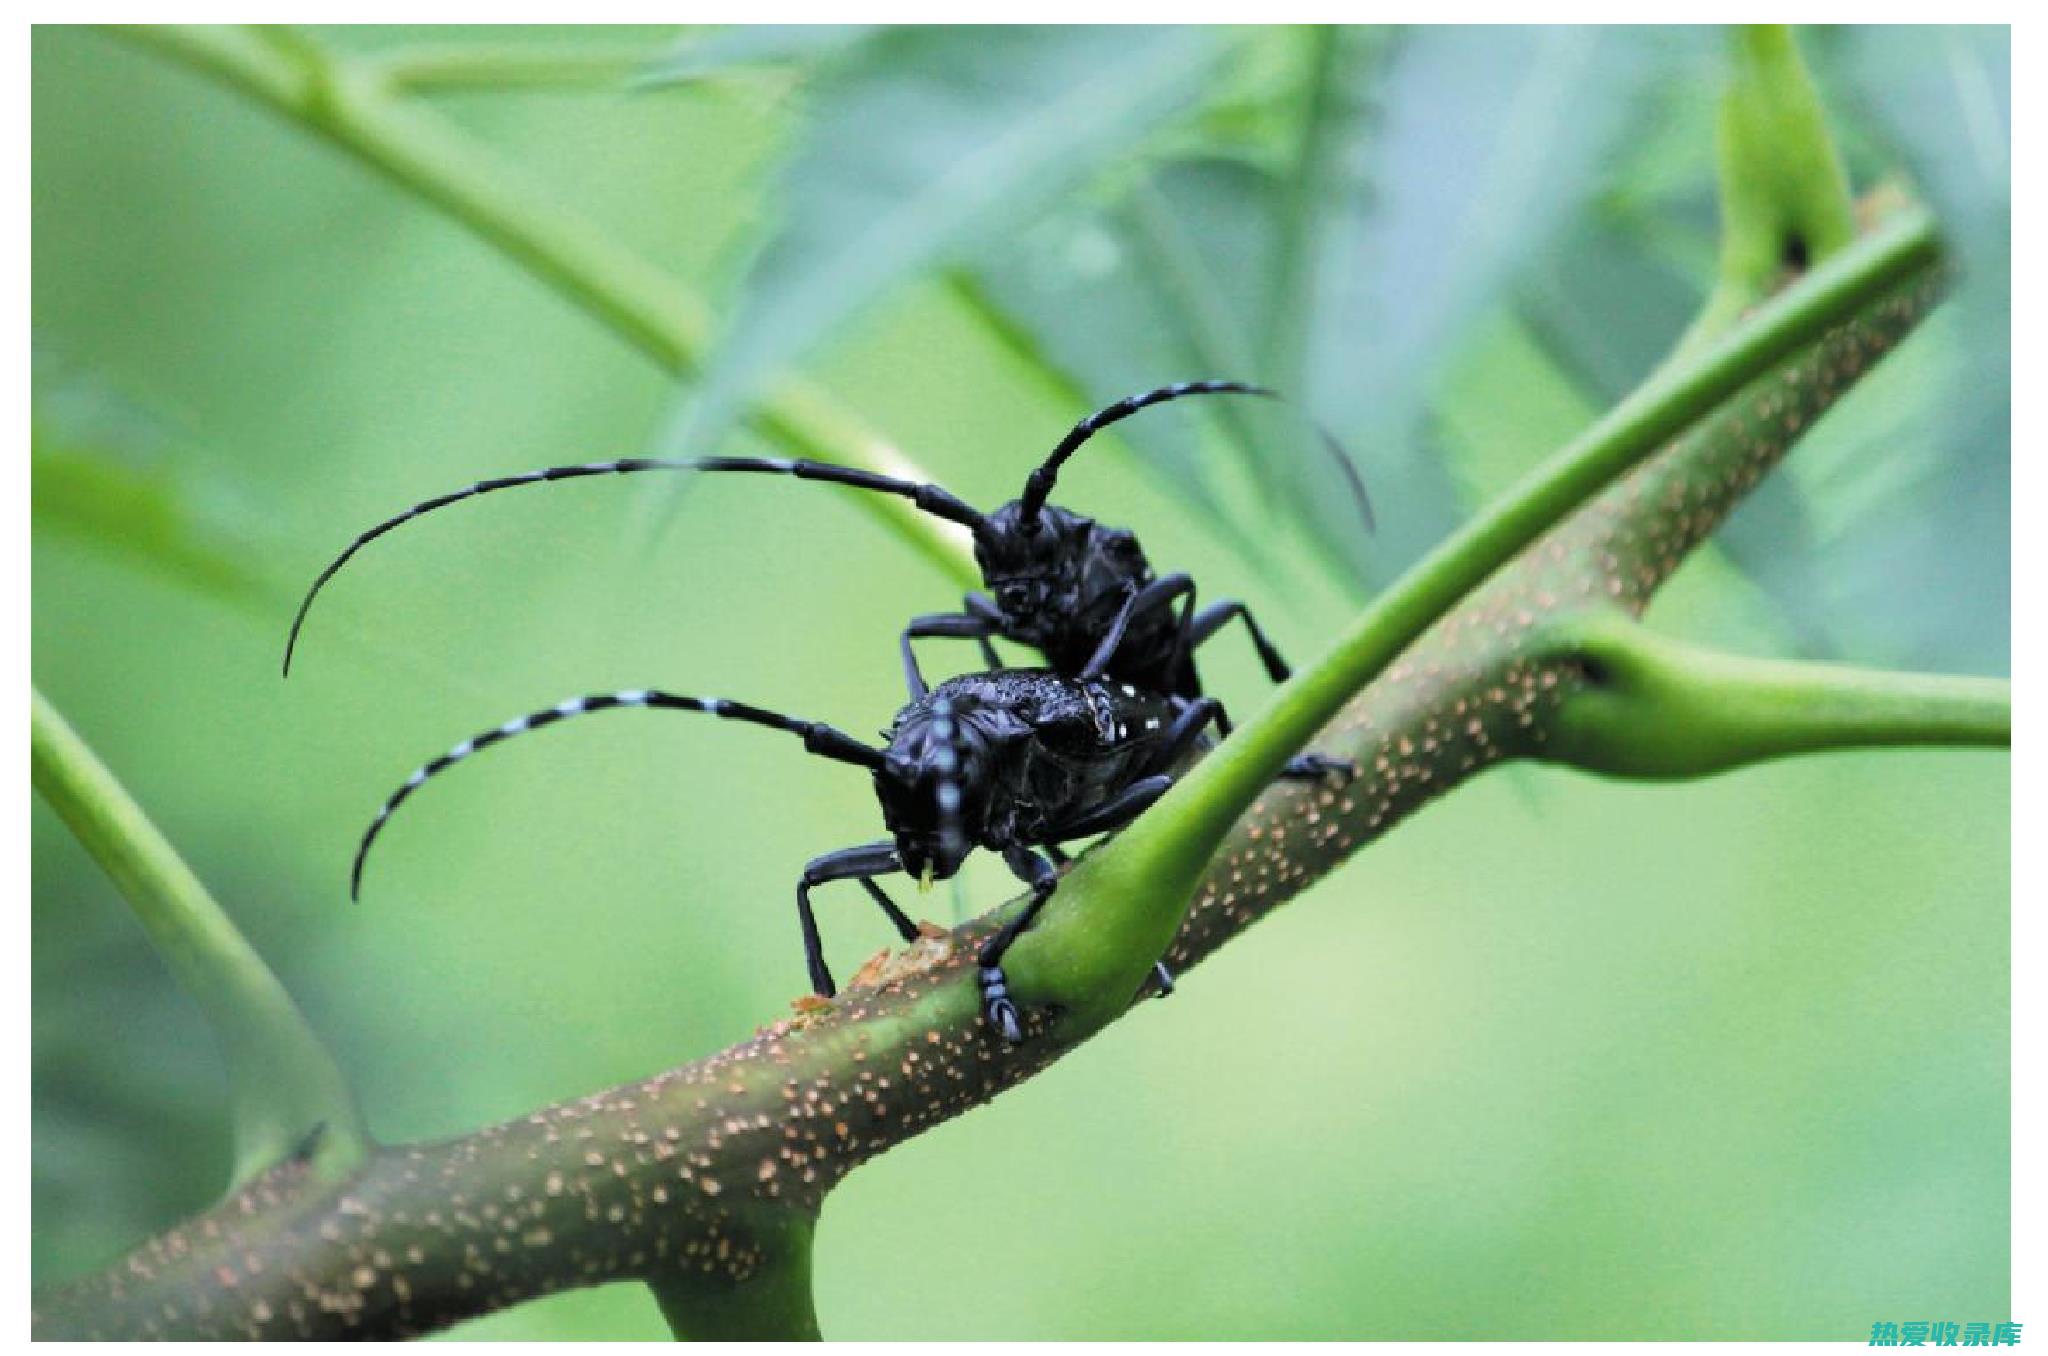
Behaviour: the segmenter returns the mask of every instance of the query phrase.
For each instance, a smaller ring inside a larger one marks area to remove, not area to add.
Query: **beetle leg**
[[[1291,670],[1242,602],[1228,599],[1204,609],[1183,625],[1184,648],[1190,652],[1211,638],[1232,619],[1242,619],[1260,659],[1272,681],[1283,684],[1291,675]],[[1281,779],[1319,781],[1334,773],[1342,774],[1348,779],[1358,776],[1359,768],[1353,760],[1317,754],[1305,754],[1290,760],[1281,773]],[[1227,738],[1232,728],[1227,716],[1218,711],[1217,722],[1220,735]],[[1191,690],[1200,691],[1189,665],[1189,685]]]
[[[1194,583],[1188,575],[1178,573],[1162,577],[1128,593],[1116,618],[1088,662],[1077,676],[1078,682],[1094,681],[1110,670],[1115,654],[1132,620],[1140,614],[1170,605],[1174,599],[1185,596],[1189,601],[1184,607],[1180,630],[1185,633],[1186,617],[1194,596]],[[1178,654],[1169,672],[1178,670]]]
[[[1218,722],[1220,731],[1227,734],[1228,726],[1223,717],[1221,704],[1215,698],[1199,697],[1185,702],[1162,738],[1162,742],[1153,759],[1153,766],[1165,770],[1172,770],[1193,750],[1209,723]]]
[[[914,941],[919,935],[915,924],[873,883],[872,877],[901,870],[892,842],[885,840],[824,854],[806,865],[797,888],[797,901],[810,981],[816,994],[829,998],[837,992],[825,959],[809,891],[816,886],[835,880],[857,879],[884,910],[905,941]]]
[[[1168,775],[1161,774],[1144,778],[1131,784],[1091,811],[1054,827],[1048,834],[1063,839],[1078,838],[1123,827],[1152,805],[1171,786],[1174,779]]]
[[[1075,837],[1116,830],[1134,820],[1160,798],[1173,782],[1172,776],[1161,774],[1139,780],[1088,815],[1057,827],[1055,831],[1062,836]],[[1175,991],[1175,978],[1164,962],[1156,962],[1151,976],[1157,997],[1166,998]],[[1057,862],[1066,856],[1054,845],[1048,844],[1042,849]]]
[[[1243,603],[1229,599],[1205,609],[1194,618],[1187,631],[1189,649],[1199,646],[1232,620],[1242,618],[1270,678],[1277,683],[1286,682],[1292,671],[1265,635]],[[1356,762],[1350,759],[1310,753],[1298,756],[1290,760],[1281,773],[1282,780],[1321,781],[1336,772],[1348,780],[1356,777],[1360,770]],[[1218,725],[1222,736],[1227,737],[1231,730],[1230,721],[1219,712]]]
[[[1271,680],[1277,684],[1285,682],[1291,675],[1291,669],[1259,627],[1246,606],[1241,601],[1227,600],[1212,605],[1193,617],[1187,631],[1187,648],[1191,650],[1201,645],[1231,620],[1241,618],[1250,634],[1254,647]]]
[[[986,594],[970,592],[963,596],[963,606],[966,613],[989,623],[989,629],[980,642],[982,657],[988,669],[997,669],[1005,667],[989,637],[1006,634],[1005,619],[998,605]]]
[[[1347,783],[1360,775],[1361,770],[1356,760],[1338,756],[1309,753],[1291,758],[1280,774],[1281,780],[1320,782],[1334,774]]]
[[[1002,851],[1006,865],[1031,888],[1032,898],[1018,914],[983,945],[978,955],[979,981],[985,1019],[1009,1045],[1022,1042],[1023,1034],[1018,1008],[1008,995],[1007,979],[1000,960],[1019,935],[1031,925],[1041,908],[1057,887],[1057,872],[1050,862],[1022,845],[1012,845]]]
[[[921,937],[917,924],[904,913],[882,889],[871,876],[857,877],[863,888],[884,912],[898,932],[900,939],[907,943],[915,942]]]
[[[1132,587],[1127,591],[1123,602],[1111,626],[1087,662],[1076,676],[1077,680],[1084,683],[1097,680],[1107,671],[1123,639],[1143,591]]]
[[[988,639],[995,629],[988,618],[964,614],[928,614],[913,618],[901,635],[900,645],[906,683],[912,701],[920,700],[928,694],[928,686],[919,669],[912,646],[913,638],[940,637],[972,638],[979,642],[991,669],[1002,667]]]

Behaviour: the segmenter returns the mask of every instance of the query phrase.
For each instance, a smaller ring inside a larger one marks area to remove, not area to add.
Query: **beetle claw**
[[[1001,966],[982,966],[980,973],[980,981],[984,1018],[1006,1043],[1014,1045],[1023,1042],[1023,1032],[1019,1011],[1008,995],[1006,977]]]
[[[1362,773],[1359,764],[1353,759],[1319,754],[1304,754],[1290,760],[1281,773],[1282,779],[1300,781],[1323,781],[1335,776],[1341,786],[1354,780]]]

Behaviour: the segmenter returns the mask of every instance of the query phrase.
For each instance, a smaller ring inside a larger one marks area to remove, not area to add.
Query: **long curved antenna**
[[[1318,422],[1310,421],[1320,441],[1329,453],[1347,484],[1368,533],[1375,532],[1377,527],[1375,511],[1361,474],[1347,452],[1332,433]]]
[[[414,771],[382,805],[360,843],[350,871],[350,899],[357,899],[367,853],[395,810],[426,781],[483,748],[571,717],[616,708],[643,708],[693,711],[756,724],[801,736],[806,752],[872,769],[881,767],[885,754],[828,725],[799,720],[737,702],[677,695],[654,690],[632,690],[568,699],[551,708],[516,718],[463,742]]]
[[[1239,394],[1277,400],[1285,399],[1270,388],[1234,381],[1212,380],[1179,383],[1128,396],[1082,419],[1064,436],[1042,464],[1031,472],[1020,497],[1022,522],[1034,524],[1055,483],[1059,469],[1072,454],[1096,432],[1152,406],[1188,396],[1215,394]],[[1362,479],[1342,447],[1329,432],[1316,425],[1317,434],[1345,477],[1368,531],[1375,529],[1375,516]]]
[[[527,485],[591,476],[658,470],[776,474],[898,495],[911,500],[921,510],[962,525],[979,535],[988,527],[982,515],[942,487],[899,479],[855,468],[805,460],[735,457],[711,457],[696,459],[629,458],[612,461],[551,467],[520,474],[478,481],[467,488],[428,499],[362,533],[319,574],[305,596],[292,622],[283,661],[283,674],[288,677],[299,634],[314,601],[323,587],[361,548],[400,525],[435,510],[482,495]]]

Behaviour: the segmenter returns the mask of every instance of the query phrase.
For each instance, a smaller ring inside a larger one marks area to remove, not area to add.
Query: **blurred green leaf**
[[[1943,336],[1939,355],[1910,351],[1900,362],[1919,365],[1911,379],[1888,371],[1838,413],[1784,473],[1762,483],[1719,535],[1720,547],[1777,605],[1798,651],[1812,656],[1960,671],[1996,670],[2009,665],[2010,234],[2008,172],[2009,56],[2002,33],[1979,29],[1851,29],[1811,45],[1845,142],[1867,174],[1908,167],[1940,210],[1966,270],[1951,311],[1929,330]],[[1563,372],[1598,405],[1609,402],[1660,356],[1698,291],[1664,242],[1696,215],[1691,194],[1666,185],[1660,201],[1614,206],[1580,220],[1524,279],[1516,310]]]
[[[1639,224],[1599,209],[1580,215],[1526,271],[1514,293],[1515,314],[1594,408],[1605,408],[1634,388],[1666,352],[1696,312],[1702,293],[1697,281],[1646,244]]]
[[[1378,40],[1351,30],[1287,30],[1248,45],[1219,96],[1232,110],[1227,118],[1205,109],[1199,141],[1184,129],[1156,166],[1136,165],[1106,192],[983,254],[973,262],[973,288],[1004,315],[1003,328],[1094,406],[1143,388],[1192,377],[1224,377],[1278,384],[1292,411],[1250,402],[1216,402],[1196,416],[1133,421],[1117,431],[1161,472],[1160,480],[1202,512],[1210,527],[1250,562],[1265,563],[1243,501],[1250,492],[1281,514],[1288,534],[1304,531],[1355,592],[1366,585],[1365,531],[1343,478],[1306,418],[1307,408],[1275,364],[1266,339],[1284,259],[1300,201],[1276,170],[1288,136],[1300,122],[1304,82],[1332,82],[1330,48]],[[1237,470],[1229,476],[1205,461],[1199,430],[1218,426]]]
[[[251,548],[212,514],[198,507],[190,475],[161,451],[171,438],[161,424],[139,408],[89,380],[67,378],[36,390],[32,410],[31,518],[35,525],[81,538],[164,577],[245,607],[267,603],[272,592],[250,562]]]
[[[893,29],[869,40],[820,79],[784,179],[782,220],[755,261],[679,441],[693,446],[713,438],[756,389],[893,286],[972,245],[990,231],[1011,232],[1065,188],[1084,179],[1193,100],[1220,48],[1215,32],[1196,29],[975,27]]]
[[[1389,42],[1385,34],[1327,27],[1303,29],[1298,88],[1291,92],[1295,142],[1277,191],[1274,237],[1266,253],[1268,291],[1259,310],[1264,357],[1273,381],[1287,389],[1300,387],[1309,322],[1314,306],[1314,258],[1323,201],[1348,119],[1361,115],[1367,74],[1376,74]]]
[[[38,979],[34,991],[31,1168],[36,1220],[32,1258],[42,1275],[75,1272],[106,1263],[110,1241],[132,1239],[214,1202],[227,1171],[229,1134],[225,1077],[201,1017],[178,991],[156,955],[133,942],[132,923],[115,907],[99,907],[93,891],[71,896],[51,888],[50,856],[83,859],[83,851],[67,840],[54,852],[38,833],[35,851],[36,889],[33,941]],[[55,825],[53,812],[37,808],[37,828],[46,816]],[[122,1180],[121,1190],[106,1189],[111,1176]]]
[[[1714,291],[1678,351],[1720,335],[1794,272],[1847,246],[1856,235],[1855,208],[1841,152],[1802,51],[1788,25],[1737,25],[1731,29],[1715,124],[1719,190],[1720,246]]]
[[[1099,211],[1069,212],[1022,233],[1002,250],[1002,266],[971,265],[952,275],[957,291],[1008,349],[1052,384],[1077,415],[1107,402],[1105,391],[1134,392],[1174,379],[1166,373],[1186,370],[1185,346],[1162,333],[1151,310],[1135,292],[1127,262],[1118,257],[1125,246]],[[1178,498],[1213,514],[1221,505],[1203,471],[1195,424],[1184,419],[1135,420],[1117,426],[1114,437],[1139,449],[1163,473],[1159,481]]]
[[[1946,669],[2007,671],[2010,666],[2011,586],[2011,31],[1994,25],[1922,29],[1885,26],[1855,30],[1849,51],[1851,76],[1873,112],[1877,133],[1911,169],[1953,238],[1963,272],[1953,304],[1958,350],[1941,380],[1922,389],[1914,421],[1928,436],[1921,442],[1874,434],[1865,447],[1875,462],[1917,447],[1911,466],[1894,473],[1897,491],[1872,515],[1871,530],[1845,534],[1838,546],[1842,605],[1860,626],[1884,628],[1903,659]],[[1886,519],[1906,529],[1893,538]]]
[[[632,81],[636,87],[649,88],[691,82],[740,67],[799,64],[845,52],[877,30],[877,24],[778,24],[761,26],[738,25],[688,34]]]
[[[1294,159],[1286,174],[1244,157],[1184,154],[1132,189],[1120,212],[1091,207],[1062,215],[975,263],[975,286],[1053,364],[1099,400],[1159,380],[1224,366],[1273,382],[1298,361],[1308,384],[1294,395],[1353,452],[1381,509],[1382,534],[1366,540],[1325,456],[1303,451],[1298,429],[1285,430],[1292,455],[1262,458],[1254,474],[1353,580],[1382,580],[1443,535],[1464,512],[1453,476],[1417,434],[1433,379],[1477,314],[1596,192],[1598,171],[1676,45],[1670,38],[1572,30],[1421,30],[1388,39],[1368,30],[1298,35]],[[1241,515],[1199,470],[1185,428],[1134,424],[1127,435],[1217,522]],[[1236,428],[1230,444],[1240,451],[1264,443]]]
[[[1078,404],[1092,409],[1135,391],[1197,376],[1261,380],[1267,375],[1253,345],[1265,293],[1262,273],[1235,262],[1267,258],[1273,240],[1274,175],[1243,160],[1210,157],[1175,160],[1128,185],[1112,200],[1093,200],[1066,210],[973,260],[965,284],[1016,350],[1053,375]],[[1251,564],[1267,559],[1242,499],[1262,488],[1276,494],[1291,524],[1320,525],[1291,494],[1294,486],[1312,483],[1335,503],[1328,534],[1315,537],[1341,565],[1354,565],[1366,533],[1339,472],[1305,420],[1303,410],[1254,401],[1219,400],[1121,423],[1115,432],[1153,465],[1162,484],[1202,513],[1206,523]],[[1207,457],[1201,430],[1218,427],[1239,473],[1228,477]]]
[[[1257,486],[1267,509],[1283,514],[1286,531],[1305,531],[1352,594],[1361,596],[1378,576],[1372,568],[1371,533],[1330,443],[1322,436],[1297,383],[1276,376],[1272,358],[1255,352],[1271,295],[1272,264],[1285,250],[1286,200],[1277,177],[1240,162],[1212,159],[1171,164],[1152,183],[1138,187],[1127,215],[1142,278],[1174,331],[1187,335],[1202,370],[1255,374],[1255,379],[1278,384],[1291,409],[1230,405],[1217,409],[1246,483]],[[1375,467],[1364,461],[1358,471],[1375,494]],[[1245,260],[1261,260],[1265,269],[1244,268]],[[1242,516],[1242,507],[1230,507],[1229,516]]]
[[[1315,413],[1356,447],[1371,470],[1384,526],[1373,552],[1381,576],[1415,559],[1462,511],[1446,471],[1425,457],[1413,434],[1435,379],[1474,316],[1596,191],[1601,168],[1628,127],[1628,114],[1677,41],[1668,35],[1609,29],[1425,28],[1402,33],[1370,103],[1358,98],[1354,80],[1338,81],[1340,132],[1324,191],[1312,265],[1314,311],[1304,318],[1307,396]]]
[[[1937,349],[1900,355],[1918,363],[1909,378],[1892,372],[1871,391],[1881,408],[1846,407],[1807,455],[1796,459],[1731,520],[1722,538],[1727,551],[1783,609],[1803,647],[1820,656],[1960,672],[2004,672],[2010,667],[2011,439],[2010,47],[2003,28],[1867,28],[1846,30],[1830,53],[1837,103],[1892,168],[1904,167],[1935,206],[1963,268],[1950,312],[1932,332],[1944,336]]]
[[[1631,122],[1652,130],[1626,151],[1600,201],[1590,205],[1527,270],[1514,292],[1514,313],[1561,378],[1590,409],[1605,408],[1630,390],[1664,358],[1698,313],[1715,270],[1715,240],[1720,231],[1715,169],[1705,134],[1720,105],[1722,74],[1717,65],[1701,64],[1697,78],[1678,77],[1644,92]],[[1814,523],[1792,473],[1771,476],[1750,494],[1718,541],[1744,567],[1765,566],[1775,578],[1771,588],[1798,652],[1813,658],[1833,652],[1814,606],[1794,610],[1786,600],[1822,597],[1825,584],[1815,564]]]
[[[979,254],[955,276],[959,287],[1011,350],[1046,376],[1074,406],[1076,416],[1130,393],[1193,377],[1256,377],[1250,366],[1214,360],[1151,276],[1126,207],[1098,196],[1078,202]],[[1113,433],[1153,466],[1160,484],[1203,515],[1204,520],[1249,561],[1260,556],[1244,515],[1206,458],[1201,433],[1229,406],[1254,418],[1275,413],[1252,402],[1218,400],[1151,414],[1119,424]],[[1235,234],[1249,224],[1240,215],[1225,223],[1206,213],[1187,225]],[[1256,176],[1250,168],[1218,161],[1224,172]]]

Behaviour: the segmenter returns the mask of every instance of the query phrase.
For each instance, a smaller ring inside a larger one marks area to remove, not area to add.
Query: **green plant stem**
[[[1856,236],[1855,214],[1847,175],[1828,128],[1825,112],[1790,30],[1784,25],[1735,26],[1730,36],[1730,76],[1717,115],[1717,154],[1721,212],[1721,249],[1715,290],[1676,353],[1681,357],[1725,331],[1746,310],[1768,297],[1789,277],[1849,246]]]
[[[356,1100],[343,1074],[270,969],[138,805],[56,709],[36,690],[32,695],[32,775],[34,787],[117,885],[182,989],[199,1003],[222,1046],[231,1081],[236,1182],[249,1179],[291,1158],[308,1159],[323,1177],[340,1177],[364,1161],[370,1145]]]
[[[594,224],[521,188],[433,112],[392,96],[375,64],[339,57],[294,30],[151,26],[114,29],[115,34],[173,58],[320,135],[460,223],[624,338],[665,369],[685,377],[697,371],[713,330],[709,308],[680,281],[622,246]],[[906,456],[822,390],[793,376],[779,382],[748,416],[758,433],[797,454],[921,480],[929,479]],[[962,532],[942,525],[893,496],[848,491],[854,503],[877,516],[963,587],[980,582]]]
[[[626,45],[426,44],[398,49],[369,59],[368,65],[384,87],[393,91],[421,94],[539,90],[607,90],[618,93],[658,57],[643,44]]]
[[[1939,258],[1939,242],[1932,219],[1924,210],[1908,209],[1764,308],[1750,322],[1705,353],[1665,370],[1528,475],[1491,507],[1439,546],[1368,606],[1331,652],[1280,690],[1254,738],[1235,736],[1174,793],[1218,800],[1202,838],[1218,833],[1345,702],[1463,596],[1563,517],[1748,384]]]
[[[1558,521],[1736,392],[1939,258],[1934,222],[1922,209],[1905,210],[1807,277],[1712,347],[1669,366],[1400,578],[1369,606],[1329,653],[1285,684],[1261,718],[1240,729],[1119,838],[1117,852],[1098,854],[1087,864],[1115,870],[1128,898],[1149,902],[1117,919],[1077,919],[1057,895],[1043,922],[1013,951],[1012,986],[1032,999],[1044,995],[1037,982],[1076,1006],[1120,986],[1124,961],[1142,954],[1156,955],[1179,915],[1173,892],[1190,890],[1224,834],[1280,770],[1347,701],[1464,596]],[[1060,956],[1058,967],[1037,968],[1039,956]],[[1092,955],[1109,964],[1109,974],[1087,961]]]
[[[821,1337],[812,1292],[813,1220],[795,1216],[774,1242],[765,1261],[741,1285],[707,1278],[700,1272],[682,1270],[650,1278],[648,1283],[674,1336],[680,1341],[819,1341]]]
[[[1543,757],[1617,776],[1659,779],[1700,777],[1779,757],[1840,749],[1928,746],[2010,748],[2012,691],[2007,681],[1946,675],[1884,672],[1849,666],[1749,658],[1708,650],[1658,635],[1618,612],[1605,612],[1572,619],[1556,629],[1557,655],[1575,660],[1585,673],[1556,711]]]

